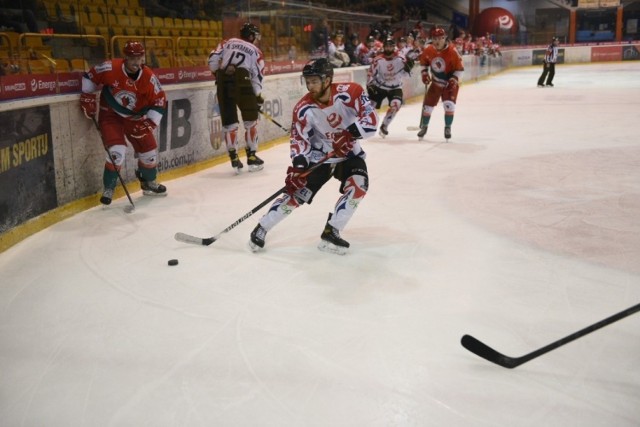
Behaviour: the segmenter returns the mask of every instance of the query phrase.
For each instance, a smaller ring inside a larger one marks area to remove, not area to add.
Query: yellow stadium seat
[[[85,59],[79,58],[75,58],[70,60],[70,67],[72,72],[81,72],[88,71],[90,67],[89,67],[88,63]]]
[[[53,67],[54,72],[59,73],[70,72],[71,70],[70,65],[67,59],[62,58],[59,58],[55,59],[56,64]]]
[[[29,72],[31,74],[47,74],[51,73],[51,64],[49,61],[45,60],[34,59],[30,59],[27,63]]]

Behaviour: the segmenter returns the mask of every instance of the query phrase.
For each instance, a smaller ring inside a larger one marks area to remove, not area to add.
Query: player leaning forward
[[[308,62],[303,69],[302,74],[308,93],[294,106],[290,142],[290,151],[292,166],[288,167],[285,181],[286,191],[272,205],[269,210],[261,219],[251,234],[249,243],[252,250],[256,251],[264,247],[266,233],[302,204],[311,202],[321,187],[333,177],[340,181],[340,196],[321,234],[321,240],[318,249],[345,255],[350,244],[339,236],[368,190],[368,178],[365,153],[358,141],[375,135],[378,121],[378,116],[362,87],[355,83],[332,83],[333,69],[325,57]],[[319,162],[332,150],[336,155],[304,176],[305,170]]]
[[[421,72],[423,82],[427,88],[423,100],[423,105],[419,131],[417,135],[421,140],[426,133],[433,109],[441,98],[445,112],[445,124],[444,135],[447,140],[451,138],[451,126],[453,122],[460,82],[464,70],[462,59],[455,46],[447,41],[446,32],[441,28],[435,28],[431,30],[432,43],[424,48],[419,57],[420,64],[423,68]]]
[[[158,79],[150,69],[144,65],[145,51],[143,44],[136,41],[127,41],[123,50],[125,57],[109,60],[93,67],[83,75],[80,102],[81,107],[87,118],[94,118],[97,112],[96,92],[101,86],[98,122],[103,140],[111,158],[107,157],[104,168],[103,177],[104,190],[100,202],[108,206],[111,202],[118,177],[118,171],[123,166],[126,149],[126,138],[131,144],[138,157],[138,167],[135,174],[140,181],[144,195],[166,195],[166,186],[156,183],[158,147],[153,131],[159,125],[166,108],[166,97]]]

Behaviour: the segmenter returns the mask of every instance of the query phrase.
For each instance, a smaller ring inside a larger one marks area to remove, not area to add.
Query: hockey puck
[[[172,259],[168,261],[168,265],[171,266],[179,265],[178,264],[178,260],[176,259]]]

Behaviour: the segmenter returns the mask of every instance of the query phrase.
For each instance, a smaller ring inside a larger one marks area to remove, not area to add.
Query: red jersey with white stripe
[[[377,129],[378,119],[376,111],[362,87],[356,83],[332,83],[329,88],[331,92],[330,102],[326,105],[317,102],[310,93],[306,94],[296,105],[293,110],[292,126],[290,144],[290,153],[292,158],[300,154],[304,155],[310,163],[316,163],[325,155],[332,151],[333,134],[341,132],[354,124],[362,138],[365,139],[375,135]],[[365,158],[365,153],[357,139],[354,145],[353,154]],[[345,159],[330,159],[329,162],[337,162]]]
[[[102,85],[101,107],[106,107],[126,118],[139,119],[145,115],[156,123],[160,123],[161,118],[165,111],[167,102],[165,93],[158,79],[149,67],[143,66],[133,78],[127,74],[124,63],[124,59],[120,58],[103,62],[91,68],[84,76],[83,91],[92,92]]]
[[[462,58],[453,44],[447,43],[442,50],[437,50],[433,44],[427,45],[423,50],[419,57],[420,63],[423,67],[431,69],[432,78],[434,82],[443,86],[447,84],[450,77],[456,76],[460,82],[464,69]]]

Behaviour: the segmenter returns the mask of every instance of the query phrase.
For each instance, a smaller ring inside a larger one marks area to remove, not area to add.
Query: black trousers
[[[555,63],[544,63],[543,66],[543,71],[539,79],[538,80],[538,85],[544,85],[545,83],[545,78],[546,80],[546,85],[551,85],[555,74]]]

